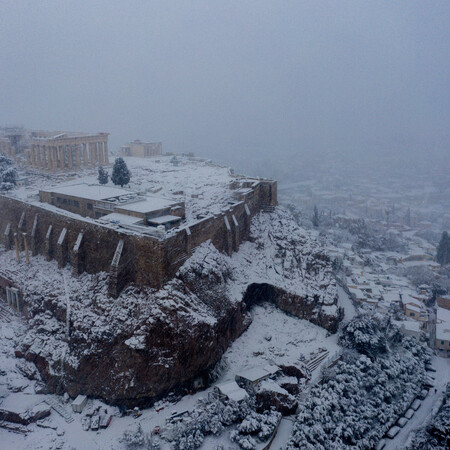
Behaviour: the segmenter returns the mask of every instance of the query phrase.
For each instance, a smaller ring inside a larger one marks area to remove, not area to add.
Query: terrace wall
[[[14,248],[16,238],[21,251],[27,245],[31,255],[42,254],[49,259],[56,259],[60,268],[71,263],[74,276],[84,271],[91,273],[105,271],[110,273],[110,293],[116,297],[124,286],[130,282],[135,282],[142,287],[147,286],[158,288],[173,277],[179,268],[199,245],[208,240],[212,242],[218,250],[230,255],[239,248],[240,243],[249,240],[251,217],[263,209],[277,205],[276,182],[258,181],[254,183],[252,191],[218,215],[205,218],[187,227],[181,228],[164,239],[130,233],[111,228],[70,215],[61,213],[5,196],[0,196],[0,241],[8,248]],[[121,240],[123,242],[118,253],[118,265],[113,265],[113,260]]]

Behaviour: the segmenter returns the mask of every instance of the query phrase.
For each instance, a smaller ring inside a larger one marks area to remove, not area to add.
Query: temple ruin
[[[31,141],[30,148],[26,154],[27,166],[34,168],[52,171],[71,169],[77,169],[109,164],[108,145],[108,133],[89,134],[81,133],[61,133],[45,137],[33,137]]]

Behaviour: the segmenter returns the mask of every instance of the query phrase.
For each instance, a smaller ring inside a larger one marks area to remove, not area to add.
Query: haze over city
[[[234,165],[275,153],[299,158],[303,153],[326,152],[332,155],[400,152],[407,158],[430,153],[448,154],[450,113],[450,34],[449,30],[450,6],[449,2],[393,1],[366,2],[354,1],[308,1],[153,2],[81,1],[74,2],[3,1],[0,6],[1,39],[0,48],[0,124],[23,124],[36,129],[74,129],[111,131],[110,146],[113,151],[129,139],[163,140],[167,151],[190,151]]]

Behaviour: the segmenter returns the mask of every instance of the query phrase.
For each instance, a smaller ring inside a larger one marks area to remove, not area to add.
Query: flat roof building
[[[121,188],[101,185],[91,185],[84,183],[71,185],[59,186],[48,189],[39,190],[40,201],[50,204],[71,212],[96,219],[102,218],[103,221],[122,225],[163,226],[167,229],[179,224],[185,218],[185,206],[182,202],[160,197],[155,197],[141,194]]]

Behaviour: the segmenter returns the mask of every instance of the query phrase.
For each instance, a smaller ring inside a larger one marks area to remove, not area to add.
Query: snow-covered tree
[[[123,158],[120,157],[115,159],[115,161],[112,172],[111,179],[115,185],[119,185],[122,187],[127,184],[128,184],[131,178],[131,173],[128,168]]]
[[[109,175],[107,171],[101,166],[99,166],[98,171],[98,180],[101,185],[107,184],[109,179]]]
[[[311,387],[310,392],[301,404],[292,435],[287,445],[287,449],[301,448],[319,450],[361,448],[373,448],[386,432],[409,407],[426,378],[425,363],[430,357],[430,352],[426,345],[413,338],[397,339],[401,336],[395,326],[374,316],[364,318],[358,317],[352,325],[348,325],[344,331],[345,341],[352,349],[344,352],[339,362],[331,369],[332,373],[326,374],[321,382]],[[373,346],[367,342],[374,338]],[[375,330],[381,326],[380,334]],[[383,352],[377,351],[381,347]]]
[[[450,241],[449,236],[447,230],[442,233],[441,239],[437,248],[437,253],[436,258],[437,262],[443,266],[444,266],[450,263]]]
[[[0,191],[7,191],[12,189],[15,187],[17,178],[17,172],[14,166],[14,163],[12,159],[0,153]]]
[[[316,228],[319,226],[319,222],[320,222],[318,209],[316,205],[315,204],[312,219],[312,223],[315,228]]]

